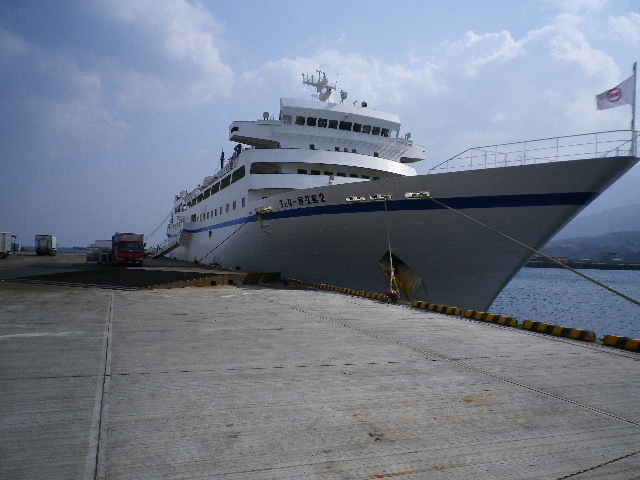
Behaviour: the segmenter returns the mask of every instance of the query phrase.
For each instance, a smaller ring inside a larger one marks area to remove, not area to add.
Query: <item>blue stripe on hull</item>
[[[443,203],[457,210],[480,208],[480,209],[526,207],[570,205],[586,205],[599,194],[592,192],[572,192],[569,193],[529,194],[464,197],[456,197],[441,199]],[[385,202],[371,202],[331,205],[321,205],[279,211],[268,214],[268,219],[280,219],[349,213],[368,213],[385,211]],[[402,211],[435,210],[445,208],[427,199],[405,199],[387,201],[387,211]],[[185,229],[184,231],[190,233],[199,233],[258,220],[255,215],[251,215],[197,229]]]

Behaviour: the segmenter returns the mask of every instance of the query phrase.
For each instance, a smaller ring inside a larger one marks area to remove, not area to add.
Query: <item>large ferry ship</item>
[[[264,112],[260,120],[231,122],[228,138],[237,145],[227,160],[222,154],[220,171],[203,179],[195,189],[177,194],[167,228],[167,240],[159,252],[178,259],[249,271],[280,272],[282,277],[381,293],[393,287],[402,298],[484,311],[532,254],[522,243],[537,250],[596,197],[637,163],[634,131],[616,131],[473,148],[428,169],[428,173],[419,175],[412,164],[426,161],[425,148],[413,142],[409,133],[402,133],[398,116],[347,102],[347,93],[341,90],[339,104],[329,101],[336,88],[323,72],[303,76],[303,83],[317,90],[311,99],[282,98],[278,114]]]

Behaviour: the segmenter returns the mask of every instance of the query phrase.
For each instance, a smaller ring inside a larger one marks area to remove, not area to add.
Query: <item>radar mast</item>
[[[317,99],[324,102],[330,98],[334,89],[336,89],[336,84],[330,84],[328,81],[325,73],[317,69],[316,71],[318,75],[317,79],[312,75],[302,73],[303,79],[303,84],[315,87],[317,92],[318,93],[311,95],[315,98],[319,98]]]

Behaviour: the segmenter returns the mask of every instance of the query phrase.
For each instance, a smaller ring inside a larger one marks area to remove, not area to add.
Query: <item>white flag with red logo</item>
[[[634,74],[623,82],[615,87],[596,96],[597,107],[599,110],[611,108],[627,104],[633,104],[635,99],[635,74]]]

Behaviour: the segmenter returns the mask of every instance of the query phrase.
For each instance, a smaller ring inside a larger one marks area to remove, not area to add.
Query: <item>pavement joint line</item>
[[[382,336],[354,326],[343,323],[344,319],[335,319],[307,311],[299,307],[278,301],[272,298],[257,294],[266,301],[273,303],[298,311],[307,315],[345,327],[364,334],[371,337],[409,349],[427,356],[427,359],[433,360],[434,358],[466,369],[505,383],[520,387],[539,394],[582,408],[591,412],[639,427],[640,423],[582,403],[515,381],[449,358],[387,337]]]
[[[136,291],[140,290],[140,287],[135,287],[112,285],[108,285],[85,283],[69,282],[49,280],[38,280],[26,278],[17,278],[13,279],[5,279],[2,281],[31,284],[49,285],[70,287],[89,288],[93,288],[128,291]]]
[[[587,468],[567,475],[559,478],[556,480],[564,480],[568,478],[571,478],[596,469],[616,462],[636,455],[640,453],[640,450],[633,452],[610,460]]]
[[[115,292],[112,292],[109,298],[107,316],[103,336],[102,351],[95,397],[93,414],[89,437],[89,449],[85,464],[84,480],[93,480],[104,477],[104,473],[106,462],[106,422],[108,414],[108,407],[106,402],[110,380],[111,366],[111,355],[113,312],[113,308]]]

